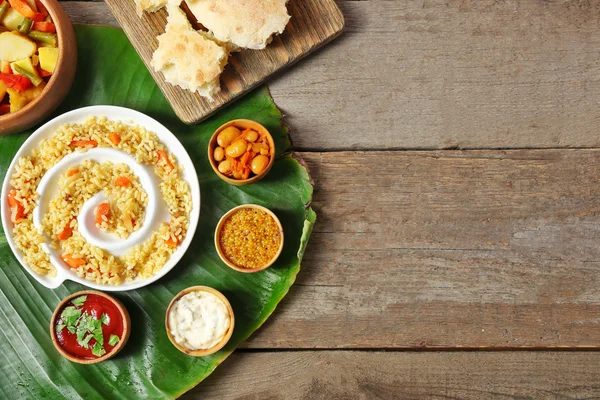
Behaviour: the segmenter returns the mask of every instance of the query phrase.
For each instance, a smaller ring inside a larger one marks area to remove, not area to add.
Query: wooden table
[[[296,284],[268,322],[208,379],[183,398],[307,399],[370,398],[580,398],[600,395],[600,352],[600,319],[600,0],[339,0],[348,27],[341,38],[270,82],[274,100],[287,115],[295,146],[309,166],[316,183],[314,207],[319,217]],[[63,2],[74,22],[116,25],[104,3]]]

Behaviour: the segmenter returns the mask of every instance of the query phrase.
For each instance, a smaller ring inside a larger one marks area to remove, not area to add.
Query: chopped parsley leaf
[[[77,309],[73,306],[68,306],[62,311],[61,316],[64,319],[70,319],[74,318],[75,320],[79,318],[83,312],[79,309]]]
[[[106,352],[103,347],[100,343],[96,342],[92,349],[92,354],[98,357],[100,357],[105,354],[106,354]]]
[[[85,302],[87,299],[87,295],[83,295],[81,296],[80,296],[71,301],[72,304],[76,306],[82,306]]]
[[[82,341],[87,332],[87,328],[86,330],[84,326],[83,328],[83,324],[80,323],[77,327],[76,331],[77,337],[77,341],[80,342]]]
[[[93,337],[93,335],[89,334],[82,340],[83,341],[78,342],[83,348],[88,349],[89,347],[89,342]]]
[[[77,309],[73,306],[69,306],[64,309],[61,314],[62,323],[64,324],[71,333],[75,333],[75,328],[79,320],[82,315],[81,309]]]
[[[116,335],[112,334],[109,339],[108,345],[109,344],[111,346],[115,346],[120,340],[120,338]]]
[[[99,327],[97,329],[96,327],[92,333],[97,342],[101,344],[99,345],[103,345],[104,343],[104,339],[102,329],[103,328]]]

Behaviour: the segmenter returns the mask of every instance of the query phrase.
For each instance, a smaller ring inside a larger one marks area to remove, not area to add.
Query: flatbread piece
[[[213,96],[220,91],[220,76],[228,60],[228,52],[225,48],[214,41],[209,34],[197,31],[193,29],[184,12],[177,6],[167,5],[168,16],[165,33],[157,37],[159,44],[152,57],[151,64],[155,71],[162,72],[167,82],[198,93],[202,96],[212,100]]]
[[[286,5],[288,0],[185,0],[188,7],[200,24],[207,28],[219,42],[230,42],[239,48],[264,49],[274,34],[282,34],[290,18]]]

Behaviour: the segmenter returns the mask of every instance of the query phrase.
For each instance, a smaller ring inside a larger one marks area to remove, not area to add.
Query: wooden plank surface
[[[256,348],[431,348],[597,347],[600,343],[600,207],[600,150],[515,150],[511,151],[443,151],[302,153],[317,184],[313,204],[318,217],[296,284],[271,319],[244,346]]]
[[[322,351],[324,352],[234,353],[205,381],[187,394],[181,399],[270,399],[295,400],[318,399],[329,400],[354,399],[369,400],[416,399],[591,399],[600,397],[600,354],[576,352],[451,352],[443,353]]]
[[[344,19],[334,0],[293,0],[288,5],[288,11],[291,17],[284,33],[274,37],[273,41],[265,50],[259,51],[244,50],[230,55],[229,63],[221,77],[221,92],[214,96],[214,101],[206,99],[198,94],[167,83],[161,73],[154,71],[150,64],[152,56],[158,45],[157,37],[165,31],[167,13],[165,9],[152,13],[144,13],[142,17],[137,15],[134,2],[130,0],[106,0],[106,2],[177,115],[185,123],[198,123],[214,113],[220,108],[246,93],[263,82],[274,73],[293,64],[335,38],[341,33],[344,25]]]
[[[600,124],[600,0],[523,1],[519,0],[423,0],[419,1],[389,0],[337,0],[346,20],[345,34],[337,40],[273,80],[270,87],[277,104],[287,113],[295,145],[302,149],[463,148],[599,147],[600,141],[597,128]],[[63,3],[76,22],[105,22],[108,16],[105,4],[80,5]]]

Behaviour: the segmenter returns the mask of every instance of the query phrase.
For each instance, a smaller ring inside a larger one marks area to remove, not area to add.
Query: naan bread
[[[152,58],[151,64],[155,71],[162,72],[167,82],[198,93],[202,96],[210,99],[220,91],[219,77],[228,61],[228,53],[225,48],[216,43],[207,33],[195,31],[191,26],[185,14],[179,7],[167,5],[168,15],[165,33],[157,37],[159,45]]]
[[[218,41],[231,43],[239,48],[264,49],[269,42],[273,34],[279,34],[283,32],[290,18],[286,8],[287,0],[186,0],[186,4],[199,22],[211,32]]]
[[[135,0],[136,6],[136,10],[139,16],[141,16],[143,11],[150,12],[154,12],[164,7],[168,4],[174,4],[176,0]]]

